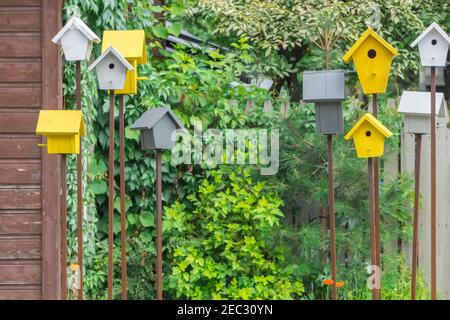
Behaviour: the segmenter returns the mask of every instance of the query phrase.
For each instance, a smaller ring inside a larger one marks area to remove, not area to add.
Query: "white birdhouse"
[[[411,44],[411,47],[415,47],[418,43],[421,61],[421,65],[427,67],[445,67],[446,63],[446,59],[450,42],[450,38],[438,24],[434,22]]]
[[[89,71],[92,71],[95,67],[97,75],[99,84],[99,88],[103,90],[120,90],[124,88],[127,71],[134,72],[134,68],[117,50],[110,46],[107,50],[102,53],[89,67]]]
[[[80,61],[89,60],[92,51],[93,43],[99,43],[101,40],[82,20],[76,17],[72,17],[51,41],[54,43],[62,46],[66,60],[69,61]]]
[[[430,118],[431,112],[431,94],[428,92],[424,92],[404,91],[401,98],[398,109],[398,112],[404,114],[404,132],[410,134],[430,134],[431,130]],[[446,126],[449,119],[448,112],[443,93],[438,92],[436,95],[436,104],[437,126]]]

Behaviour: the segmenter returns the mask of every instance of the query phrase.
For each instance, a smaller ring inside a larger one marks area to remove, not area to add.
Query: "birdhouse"
[[[340,70],[329,70],[325,71],[307,71],[303,73],[303,100],[307,102],[315,102],[316,110],[316,132],[323,134],[339,134],[343,133],[344,127],[342,107],[342,102],[345,98],[345,88],[344,71]]]
[[[117,30],[113,31],[103,31],[102,53],[110,46],[114,47],[134,68],[136,72],[128,72],[125,83],[125,87],[120,90],[116,90],[115,94],[137,94],[137,81],[147,79],[144,77],[139,77],[137,73],[137,65],[147,63],[145,32],[142,30]]]
[[[47,145],[39,145],[42,146],[47,146],[49,154],[80,154],[80,137],[85,135],[83,117],[81,110],[40,110],[36,131],[36,134],[47,137]]]
[[[376,32],[369,28],[362,35],[348,51],[343,57],[344,62],[348,63],[352,60],[362,87],[364,94],[370,94],[383,93],[386,91],[390,70],[392,59],[398,54],[397,50],[376,33]]]
[[[398,112],[404,114],[404,132],[411,134],[431,134],[431,129],[430,119],[431,113],[431,94],[428,92],[422,92],[404,91],[401,98],[398,109]],[[437,126],[446,126],[449,119],[448,112],[443,93],[436,93],[436,108]]]
[[[421,61],[421,66],[432,67],[445,67],[446,63],[447,54],[450,42],[450,38],[444,31],[437,23],[433,22],[411,45],[411,47],[419,46],[419,50]]]
[[[141,147],[145,150],[151,150],[172,149],[176,142],[171,138],[174,131],[178,129],[184,129],[183,125],[170,108],[155,108],[147,111],[134,123],[131,129],[140,130],[141,132]]]
[[[384,140],[392,136],[392,132],[388,129],[370,113],[366,113],[348,133],[344,138],[346,140],[353,138],[358,158],[378,157],[384,155]]]
[[[72,17],[66,24],[57,34],[52,40],[53,43],[62,46],[66,60],[69,61],[80,61],[89,60],[94,42],[95,43],[99,43],[101,41],[95,33],[80,19],[76,17]]]
[[[114,47],[110,47],[100,55],[89,67],[89,71],[92,71],[95,67],[97,75],[100,89],[105,90],[119,90],[125,87],[126,78],[128,73],[134,73],[134,68]]]

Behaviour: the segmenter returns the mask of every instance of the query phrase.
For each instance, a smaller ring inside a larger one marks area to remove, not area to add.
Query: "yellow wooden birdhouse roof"
[[[366,113],[353,127],[345,136],[344,139],[347,140],[351,139],[354,134],[361,126],[361,125],[367,121],[369,123],[378,130],[381,134],[387,138],[391,137],[394,134],[387,128],[377,119],[370,113]]]
[[[36,131],[37,134],[46,136],[63,135],[79,135],[84,136],[85,134],[83,116],[81,110],[40,110]]]
[[[136,60],[138,64],[144,64],[147,62],[146,45],[145,34],[144,30],[113,30],[109,31],[103,31],[102,48],[102,53],[110,47],[110,46],[115,48],[125,58],[129,61],[132,60]]]

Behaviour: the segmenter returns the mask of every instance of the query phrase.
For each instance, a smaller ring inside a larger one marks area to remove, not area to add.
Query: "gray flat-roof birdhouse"
[[[175,144],[175,140],[172,140],[172,136],[177,129],[184,129],[183,125],[170,108],[161,107],[157,108],[151,109],[146,112],[132,125],[131,129],[140,130],[141,132],[141,147],[145,150],[153,150],[172,149]]]
[[[404,129],[405,133],[414,134],[431,134],[431,128],[430,120],[431,110],[431,94],[428,92],[424,92],[404,91],[401,98],[398,109],[398,112],[404,114]],[[447,108],[443,93],[438,92],[436,95],[436,104],[437,126],[446,126],[449,120]]]
[[[72,17],[60,31],[56,35],[52,40],[53,43],[62,46],[66,60],[69,61],[80,61],[89,60],[94,42],[98,44],[101,40],[82,20],[76,17]]]
[[[95,67],[97,75],[99,84],[99,88],[103,90],[120,90],[124,88],[128,69],[131,72],[135,71],[133,67],[117,50],[112,47],[110,47],[101,54],[89,67],[89,71],[92,71]]]
[[[325,71],[305,71],[303,74],[303,100],[306,102],[314,102],[316,107],[316,132],[323,134],[340,134],[344,132],[344,128],[342,108],[342,102],[345,98],[345,85],[344,70],[327,70]]]
[[[419,52],[421,60],[421,65],[427,67],[445,67],[449,44],[450,44],[450,38],[445,32],[437,23],[433,22],[411,45],[411,47],[415,47],[418,43],[419,48]]]

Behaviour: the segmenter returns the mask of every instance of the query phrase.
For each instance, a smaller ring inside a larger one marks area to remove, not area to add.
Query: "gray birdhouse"
[[[125,82],[128,70],[130,71],[134,71],[133,67],[117,50],[110,46],[108,49],[104,51],[102,55],[97,58],[89,67],[89,71],[92,71],[95,67],[97,75],[99,84],[99,88],[103,90],[122,90],[125,86]]]
[[[94,42],[98,44],[101,40],[82,20],[76,17],[72,17],[66,24],[57,34],[52,40],[53,43],[62,46],[66,60],[69,61],[80,61],[89,60]]]
[[[165,108],[161,107],[157,108],[151,109],[146,112],[132,125],[131,129],[140,130],[141,132],[141,147],[145,150],[154,150],[171,149],[175,146],[175,141],[171,139],[176,129],[185,129],[181,122],[176,116],[170,108]]]
[[[341,134],[344,130],[342,102],[345,98],[345,87],[344,70],[328,70],[326,71],[305,71],[303,74],[303,100],[306,102],[314,102],[316,106],[316,132],[323,134]]]
[[[401,98],[398,109],[398,112],[404,114],[404,132],[410,134],[430,134],[431,130],[430,118],[431,112],[431,94],[428,92],[422,92],[404,91]],[[437,120],[436,122],[438,126],[446,126],[449,120],[447,108],[443,93],[436,93],[436,110]]]
[[[445,67],[449,44],[450,44],[450,38],[438,24],[434,22],[411,44],[411,47],[415,47],[418,43],[419,48],[419,52],[421,60],[421,65],[427,67]]]

